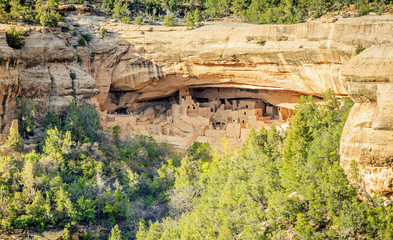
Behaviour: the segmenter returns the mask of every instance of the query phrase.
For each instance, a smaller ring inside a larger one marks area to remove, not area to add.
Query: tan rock
[[[18,121],[19,120],[16,119],[12,120],[12,121],[10,129],[10,133],[12,129],[17,130],[15,131],[19,131],[19,128]]]
[[[143,111],[143,116],[145,120],[150,120],[154,118],[155,118],[156,114],[154,107],[151,107],[147,108],[147,109]]]
[[[66,45],[65,41],[60,33],[42,33],[34,31],[30,28],[25,39],[25,45],[22,49],[15,51],[8,46],[5,40],[4,33],[0,33],[0,64],[3,66],[0,69],[0,99],[3,104],[0,107],[0,128],[5,129],[5,133],[7,133],[9,126],[16,113],[15,102],[15,96],[32,99],[37,109],[38,115],[38,120],[42,119],[49,110],[54,110],[60,112],[64,111],[70,102],[75,97],[80,105],[87,104],[94,104],[94,100],[90,98],[98,93],[96,82],[83,68],[76,63],[76,55],[74,49]],[[70,77],[71,72],[77,73],[77,78],[73,81]],[[0,25],[0,31],[8,28],[10,26],[4,25]]]
[[[391,106],[393,98],[392,70],[393,64],[393,44],[385,44],[383,45],[371,47],[349,61],[343,68],[343,74],[349,83],[349,93],[357,103],[352,108],[343,131],[340,145],[341,165],[349,177],[353,175],[354,167],[359,174],[359,178],[356,183],[361,187],[359,189],[365,196],[379,192],[383,193],[387,196],[391,196],[393,192],[393,161],[393,144],[393,110]]]
[[[358,18],[342,18],[328,22],[320,20],[287,26],[277,25],[257,25],[233,23],[208,23],[203,27],[190,31],[183,27],[169,28],[162,26],[142,26],[122,24],[121,23],[111,26],[102,25],[117,34],[118,38],[107,36],[102,39],[95,39],[91,45],[91,52],[94,56],[90,69],[101,93],[96,97],[102,109],[113,111],[118,107],[130,108],[137,101],[153,99],[171,95],[184,86],[235,84],[270,89],[287,90],[311,94],[319,94],[331,88],[338,94],[343,95],[348,94],[348,86],[341,74],[341,67],[355,55],[355,50],[358,45],[368,46],[384,44],[390,41],[388,34],[392,26],[392,17],[367,17]],[[372,84],[349,82],[351,88],[363,92],[369,88],[372,99],[376,88]],[[118,92],[132,91],[120,97],[120,103],[113,104],[111,95]],[[265,46],[256,44],[259,40],[266,40]],[[95,18],[91,17],[85,22],[93,22]],[[281,41],[283,36],[287,37],[287,41]]]

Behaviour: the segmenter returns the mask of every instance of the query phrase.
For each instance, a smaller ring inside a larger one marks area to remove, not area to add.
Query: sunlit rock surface
[[[224,105],[227,98],[247,98],[258,99],[283,109],[292,109],[298,97],[304,93],[319,96],[328,89],[333,89],[337,95],[344,96],[350,95],[356,102],[350,114],[343,132],[340,150],[344,170],[349,174],[352,165],[357,167],[361,187],[369,193],[382,192],[389,196],[393,192],[392,175],[393,143],[392,95],[393,47],[392,40],[393,16],[370,16],[355,18],[327,18],[294,25],[258,25],[234,23],[206,23],[203,27],[192,30],[182,27],[167,27],[156,25],[137,25],[116,23],[103,17],[79,15],[70,15],[66,21],[78,35],[72,36],[72,31],[50,30],[40,27],[24,27],[27,33],[25,46],[20,50],[15,50],[7,46],[4,32],[9,26],[0,24],[0,99],[0,130],[5,133],[15,115],[15,96],[33,98],[41,119],[48,110],[63,112],[71,100],[77,100],[79,104],[95,104],[102,113],[103,125],[109,128],[120,124],[127,133],[140,132],[153,135],[158,139],[185,147],[192,141],[208,141],[206,136],[194,131],[190,124],[173,119],[172,106],[179,103],[178,94],[183,89],[234,89],[230,96],[217,95]],[[92,38],[87,46],[77,46],[81,33],[90,33]],[[175,122],[168,131],[155,126],[166,126],[169,118]],[[355,50],[361,45],[367,49],[357,55]],[[194,92],[194,98],[213,97],[207,93],[201,96]],[[101,36],[101,28],[107,28],[109,33]],[[172,132],[165,136],[164,132]]]

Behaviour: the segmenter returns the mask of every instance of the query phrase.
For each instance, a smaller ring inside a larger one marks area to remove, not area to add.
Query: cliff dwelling
[[[177,145],[190,144],[194,141],[207,142],[215,146],[224,137],[228,139],[232,145],[241,145],[250,128],[259,129],[263,127],[267,129],[271,126],[280,126],[287,123],[293,114],[294,105],[286,102],[296,102],[300,94],[292,92],[230,87],[200,86],[196,87],[185,87],[164,98],[136,101],[129,107],[120,107],[104,116],[107,120],[102,122],[109,128],[119,125],[125,133],[149,135],[161,140]],[[267,96],[273,97],[270,102],[263,99]],[[271,103],[280,103],[275,105]]]

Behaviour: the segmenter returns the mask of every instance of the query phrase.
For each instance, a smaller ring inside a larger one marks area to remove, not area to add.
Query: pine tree
[[[75,101],[73,100],[70,104],[67,110],[65,118],[63,122],[64,122],[64,131],[68,131],[71,133],[72,139],[73,141],[77,141],[81,142],[85,140],[86,135],[84,130],[80,122],[77,107]]]
[[[60,224],[66,225],[65,223],[69,222],[70,223],[76,220],[76,212],[74,209],[72,202],[70,198],[70,194],[67,192],[61,187],[60,188],[55,194],[56,210],[55,221],[56,221]]]
[[[125,2],[124,2],[121,0],[116,0],[114,6],[113,10],[112,11],[112,17],[117,19],[121,19],[123,21],[124,18],[129,18],[129,14],[130,14],[128,7],[129,9],[129,5],[127,1]]]
[[[47,136],[45,140],[45,144],[43,148],[44,153],[46,154],[53,159],[63,160],[63,154],[67,154],[70,150],[72,142],[71,139],[71,135],[69,131],[64,134],[57,129],[57,127],[53,128],[55,129],[49,129],[46,133]]]
[[[81,126],[84,131],[85,135],[89,140],[92,144],[93,143],[99,140],[100,136],[99,132],[100,124],[100,117],[98,113],[94,108],[95,107],[91,106],[85,105],[87,106],[84,106],[78,110],[78,122],[79,120]]]
[[[43,0],[37,0],[35,6],[35,8],[37,11],[36,19],[39,20],[41,25],[44,26],[57,26],[59,21],[62,19],[61,15],[57,12],[59,0],[48,0],[44,2]]]
[[[193,15],[193,19],[195,23],[196,22],[197,23],[202,21],[202,16],[200,11],[197,7],[197,10],[196,8]]]
[[[122,233],[117,224],[112,228],[112,229],[110,234],[108,240],[122,240]]]
[[[191,28],[193,28],[195,25],[193,18],[193,15],[189,12],[187,12],[185,16],[186,23],[186,27]]]
[[[28,136],[34,135],[35,127],[35,123],[34,123],[36,115],[36,109],[33,102],[29,99],[23,99],[17,98],[17,107],[19,111],[18,118],[19,126],[19,130],[24,138]]]
[[[46,115],[44,120],[42,124],[43,128],[43,129],[45,132],[50,129],[52,129],[56,127],[59,129],[61,129],[61,122],[60,117],[56,112],[50,111],[46,114]]]
[[[15,150],[20,152],[23,151],[24,146],[24,142],[19,133],[16,129],[12,128],[10,132],[10,134],[7,139],[6,144],[7,145],[11,147]]]

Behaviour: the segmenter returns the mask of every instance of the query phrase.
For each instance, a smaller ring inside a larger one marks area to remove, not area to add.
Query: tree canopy
[[[163,21],[172,26],[176,24],[169,24],[168,18],[173,18],[171,22],[176,23],[176,17],[187,17],[187,27],[193,27],[192,22],[200,22],[203,18],[211,18],[236,17],[246,22],[255,23],[273,23],[286,24],[302,22],[310,18],[317,18],[330,11],[335,11],[337,12],[350,9],[350,5],[354,5],[357,10],[359,16],[366,15],[371,11],[381,14],[386,11],[388,5],[392,1],[370,0],[341,0],[337,1],[325,0],[137,0],[133,1],[125,0],[101,0],[91,3],[101,8],[104,12],[121,21],[127,23],[134,19],[139,23],[144,22],[139,20],[143,18],[148,22]],[[66,4],[80,2],[73,0],[42,0],[24,1],[2,0],[0,3],[0,22],[19,22],[38,23],[44,26],[49,26],[56,27],[63,17],[58,10],[59,4]]]
[[[64,228],[65,238],[76,232],[81,225],[100,225],[104,230],[99,237],[113,239],[278,239],[286,238],[303,239],[391,239],[393,235],[393,208],[377,196],[368,202],[360,201],[340,166],[338,151],[340,136],[352,102],[346,98],[336,99],[330,91],[324,95],[324,103],[315,103],[312,97],[301,97],[289,127],[285,130],[274,127],[257,131],[251,129],[242,147],[238,149],[229,147],[225,141],[222,151],[212,150],[208,144],[196,142],[183,153],[172,154],[167,145],[156,142],[151,136],[136,136],[124,139],[110,133],[104,134],[99,128],[97,114],[93,108],[88,106],[79,108],[72,102],[67,112],[60,116],[50,111],[41,125],[45,130],[41,148],[29,153],[21,153],[23,141],[17,130],[12,131],[7,142],[16,151],[0,154],[0,227],[2,232],[12,232],[19,228],[40,232],[52,228]],[[79,236],[83,239],[95,238],[91,232]],[[82,125],[89,117],[91,121],[88,127]]]
[[[358,199],[354,188],[350,186],[346,176],[339,164],[338,146],[342,130],[352,103],[349,99],[336,99],[331,92],[324,95],[325,104],[316,104],[311,97],[302,97],[299,102],[289,128],[283,132],[272,127],[269,131],[262,128],[259,132],[251,130],[241,149],[228,149],[223,155],[213,154],[211,161],[187,157],[182,160],[180,167],[169,167],[173,164],[167,162],[166,173],[172,168],[173,185],[170,191],[170,216],[155,222],[140,222],[137,239],[287,239],[345,239],[352,238],[389,239],[393,238],[392,223],[392,206],[385,207],[377,197],[371,202],[363,202]]]

